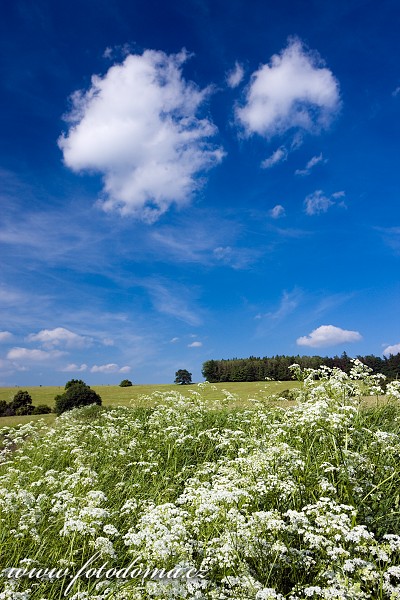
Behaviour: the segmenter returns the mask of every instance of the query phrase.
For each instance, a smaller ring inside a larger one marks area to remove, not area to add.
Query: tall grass
[[[379,383],[356,362],[351,377],[337,370],[297,371],[301,383],[297,401],[285,410],[260,395],[245,409],[232,409],[231,393],[211,403],[208,385],[201,385],[184,397],[179,391],[161,392],[143,400],[143,407],[89,407],[64,414],[53,426],[32,423],[1,431],[4,444],[0,477],[0,535],[4,590],[0,598],[50,600],[62,597],[74,573],[94,556],[96,569],[107,562],[109,568],[128,566],[132,560],[143,567],[171,569],[177,565],[196,568],[206,577],[176,579],[156,578],[78,577],[69,591],[69,598],[101,600],[108,598],[123,600],[183,598],[257,600],[272,598],[298,600],[307,598],[400,599],[400,524],[399,501],[400,477],[400,409],[394,388],[391,401],[383,407],[360,410],[361,396],[367,392],[379,393]],[[69,570],[63,580],[42,581],[26,576],[11,579],[9,568],[29,565]]]

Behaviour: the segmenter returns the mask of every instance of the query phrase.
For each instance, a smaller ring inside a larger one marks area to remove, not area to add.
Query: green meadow
[[[278,395],[285,390],[300,386],[298,381],[275,381],[259,382],[228,382],[212,384],[207,384],[202,390],[202,396],[209,401],[225,399],[228,391],[230,395],[225,401],[228,408],[251,408],[254,404],[254,400],[259,400],[274,395]],[[179,391],[182,395],[187,396],[194,390],[198,389],[198,384],[187,385],[165,384],[148,384],[144,385],[135,385],[123,388],[118,385],[91,386],[101,397],[103,406],[152,407],[157,401],[153,395],[156,391],[163,394],[173,391]],[[64,386],[31,386],[15,387],[0,387],[0,400],[10,401],[19,389],[27,390],[31,396],[34,405],[45,404],[53,409],[55,396],[64,392]],[[42,419],[48,424],[53,423],[57,415],[53,413],[45,415],[35,415],[0,417],[0,427],[12,426]],[[363,405],[368,406],[375,406],[385,402],[384,397],[365,397]],[[292,406],[292,402],[285,400],[275,401],[281,406]],[[273,397],[269,402],[274,405]]]

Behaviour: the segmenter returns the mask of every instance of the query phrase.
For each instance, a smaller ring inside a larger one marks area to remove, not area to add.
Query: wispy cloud
[[[228,87],[232,88],[233,89],[239,86],[242,81],[244,76],[244,71],[243,67],[240,63],[236,61],[234,68],[227,73],[226,80]]]
[[[194,289],[183,285],[154,278],[142,281],[141,285],[146,289],[150,296],[155,309],[159,312],[173,317],[193,326],[199,326],[202,321],[201,312],[198,307],[195,307],[194,294]]]
[[[268,213],[271,218],[276,219],[284,217],[286,215],[285,208],[281,205],[277,204],[279,205],[274,206]]]
[[[268,138],[277,134],[282,134],[293,128],[313,133],[317,133],[328,126],[339,109],[340,104],[338,83],[330,70],[324,66],[322,61],[315,52],[308,52],[299,39],[293,39],[281,53],[272,57],[270,63],[262,65],[252,76],[247,92],[245,104],[236,108],[236,119],[248,136],[255,133]]]
[[[210,119],[198,117],[200,107],[211,92],[211,87],[200,90],[194,83],[186,81],[182,75],[182,66],[189,56],[186,51],[171,55],[147,49],[142,55],[129,54],[121,64],[113,65],[103,77],[93,76],[91,88],[87,92],[76,91],[72,97],[73,109],[67,117],[70,127],[68,132],[60,137],[59,145],[63,152],[65,164],[75,171],[101,172],[104,181],[103,196],[100,205],[106,211],[117,211],[122,215],[130,214],[152,223],[173,204],[182,206],[188,203],[200,184],[199,174],[219,163],[224,155],[223,150],[210,142],[218,131]]]
[[[90,372],[95,373],[126,373],[130,371],[132,369],[128,366],[120,367],[115,363],[107,363],[109,364],[98,365],[94,365],[90,368]]]
[[[296,341],[297,345],[310,347],[314,348],[334,346],[341,343],[347,343],[360,341],[362,338],[361,334],[357,331],[347,330],[331,325],[322,325],[314,330],[307,336],[299,337]]]
[[[59,370],[62,372],[83,372],[87,370],[89,366],[84,363],[80,365],[78,365],[74,363],[70,363],[65,367]]]
[[[298,175],[305,176],[310,174],[312,169],[318,164],[328,162],[323,157],[322,152],[321,154],[317,156],[313,156],[307,163],[305,168],[303,169],[298,169],[295,171],[295,175]]]
[[[193,342],[189,344],[188,343],[188,348],[197,348],[202,347],[203,343],[199,341],[195,341]]]
[[[283,146],[279,147],[271,156],[261,162],[261,168],[266,169],[272,168],[275,165],[279,163],[287,160],[288,154],[287,149]]]
[[[306,214],[310,216],[318,215],[324,213],[328,211],[330,207],[336,204],[339,206],[345,207],[344,201],[337,203],[335,200],[345,197],[345,193],[342,191],[334,193],[330,197],[326,196],[322,190],[318,190],[307,196],[304,202],[304,209]]]

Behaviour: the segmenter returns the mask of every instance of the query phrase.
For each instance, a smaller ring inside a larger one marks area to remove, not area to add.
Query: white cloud
[[[293,128],[315,133],[328,126],[339,109],[339,84],[330,70],[326,68],[317,53],[307,51],[299,39],[290,40],[287,47],[279,54],[272,56],[270,63],[262,65],[252,76],[244,106],[236,108],[236,118],[248,136],[254,133],[267,137],[283,133]]]
[[[0,342],[6,342],[12,339],[13,338],[13,334],[11,332],[5,331],[0,331]]]
[[[63,152],[65,164],[76,172],[87,170],[102,173],[104,182],[103,197],[100,203],[105,211],[117,210],[122,214],[134,215],[148,222],[153,222],[174,203],[180,206],[187,204],[200,185],[198,174],[214,166],[222,160],[224,153],[222,149],[211,144],[210,139],[217,133],[217,129],[209,119],[197,117],[199,109],[211,92],[211,88],[200,90],[194,83],[186,81],[182,76],[182,66],[189,56],[184,50],[175,56],[147,49],[142,55],[129,54],[122,63],[112,66],[103,77],[93,76],[91,88],[86,92],[80,91],[73,93],[72,100],[73,108],[67,118],[71,125],[68,133],[61,136],[58,142]]]
[[[175,343],[179,341],[179,338],[177,337],[173,337],[170,341],[170,343]]]
[[[44,348],[51,348],[57,346],[63,345],[68,348],[82,348],[90,346],[93,341],[91,338],[79,335],[70,331],[62,327],[58,327],[51,330],[45,329],[40,331],[36,334],[30,334],[27,338],[28,341],[41,342]]]
[[[313,167],[322,162],[326,162],[326,161],[323,157],[322,152],[320,155],[312,157],[307,163],[305,168],[303,169],[297,169],[295,172],[296,175],[300,175],[302,176],[309,175]]]
[[[261,162],[261,168],[266,169],[270,168],[275,165],[286,160],[288,155],[287,149],[283,146],[282,146],[276,150],[271,156]]]
[[[70,363],[72,364],[68,364],[65,368],[61,369],[62,372],[82,372],[87,370],[88,366],[85,364],[78,365],[74,363]]]
[[[240,84],[243,79],[244,75],[244,70],[241,64],[236,61],[235,66],[232,70],[228,72],[226,79],[227,84],[231,89],[235,88]]]
[[[314,348],[329,346],[333,346],[342,343],[355,342],[363,339],[359,332],[341,329],[332,325],[322,325],[311,332],[308,336],[304,336],[297,339],[296,343],[301,346],[306,346]]]
[[[394,97],[398,97],[396,96],[400,95],[400,86],[399,86],[392,92],[392,96]]]
[[[323,194],[322,190],[318,190],[313,193],[307,196],[304,202],[305,206],[305,210],[306,214],[310,216],[319,214],[327,212],[329,208],[335,204],[332,200]]]
[[[190,348],[193,348],[202,347],[202,343],[203,342],[195,341],[190,344],[188,344],[189,349]]]
[[[383,352],[384,357],[385,356],[396,355],[399,353],[400,353],[400,342],[399,344],[391,345],[387,346]]]
[[[129,366],[125,366],[120,368],[117,364],[113,363],[108,363],[110,364],[98,365],[93,365],[90,370],[93,373],[126,373],[130,371],[130,367]]]
[[[257,257],[257,251],[250,248],[233,248],[230,246],[219,246],[213,249],[213,256],[221,263],[234,269],[246,269]]]
[[[337,199],[345,197],[345,192],[343,191],[339,191],[332,194],[332,198]]]
[[[279,205],[274,206],[268,213],[271,218],[276,219],[280,218],[285,216],[285,210],[283,206],[278,204]]]
[[[66,353],[56,350],[45,351],[40,349],[29,349],[21,347],[13,347],[7,354],[7,358],[11,360],[17,360],[40,361],[44,361],[60,357]]]

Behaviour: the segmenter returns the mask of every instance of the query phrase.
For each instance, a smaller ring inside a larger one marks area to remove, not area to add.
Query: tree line
[[[345,352],[340,356],[329,357],[313,356],[293,356],[279,355],[263,358],[252,356],[248,358],[239,358],[215,360],[209,360],[203,363],[202,373],[206,380],[212,383],[222,382],[259,381],[268,379],[285,381],[293,379],[289,366],[297,362],[302,368],[319,368],[322,364],[331,368],[337,367],[348,373],[352,366],[351,358]],[[356,356],[360,361],[372,368],[374,373],[383,373],[389,381],[400,378],[400,353],[383,358],[374,355]]]

